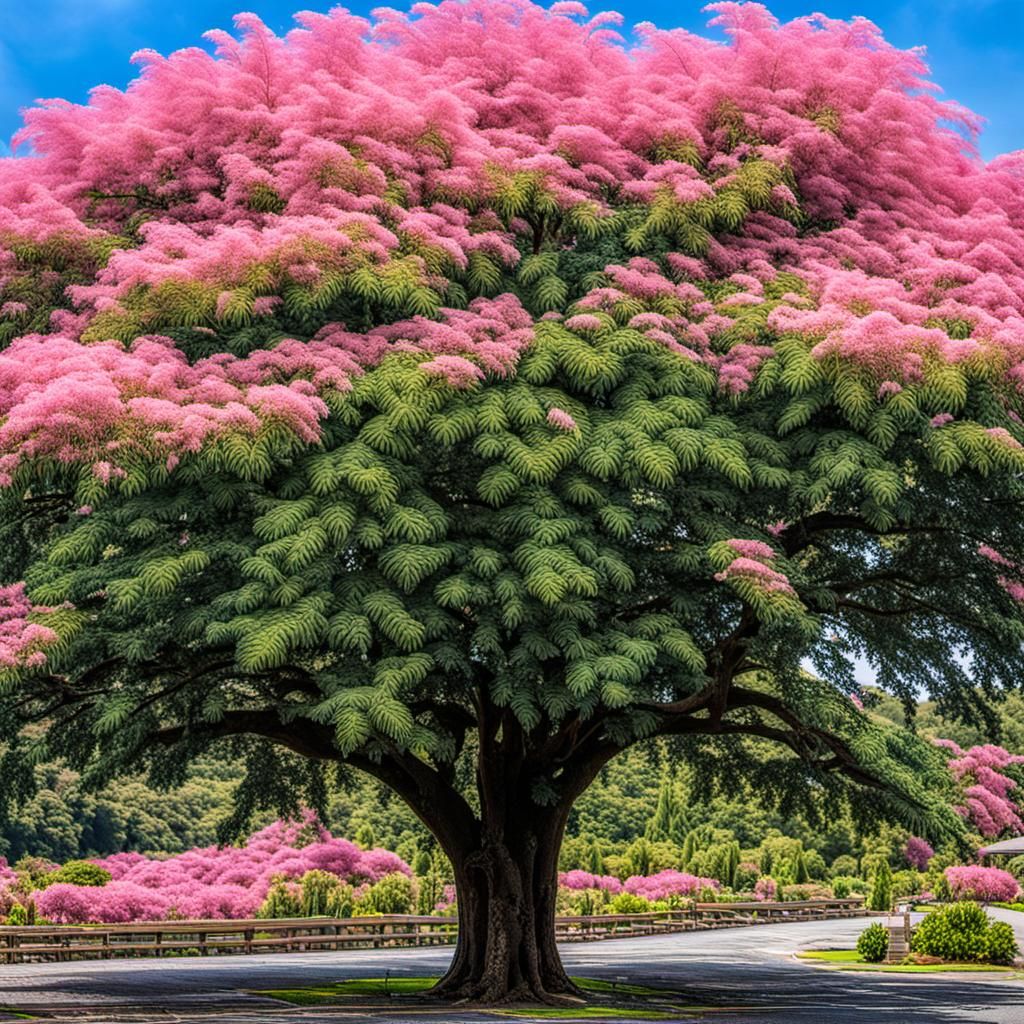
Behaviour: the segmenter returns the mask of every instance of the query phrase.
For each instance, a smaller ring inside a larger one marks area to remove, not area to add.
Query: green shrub
[[[922,891],[924,876],[915,870],[906,869],[894,873],[892,879],[892,894],[895,899],[916,895]]]
[[[828,873],[833,877],[841,876],[845,877],[856,876],[858,871],[858,864],[856,859],[849,855],[844,854],[836,857],[832,862]]]
[[[42,889],[57,883],[64,883],[82,886],[95,887],[102,887],[110,881],[112,876],[110,872],[88,861],[80,860],[73,860],[66,863],[56,871],[50,872],[41,878],[38,883],[38,888]]]
[[[888,930],[880,923],[876,922],[872,924],[859,935],[857,942],[856,949],[861,958],[867,962],[876,963],[884,960],[888,950],[889,936]]]
[[[414,894],[412,880],[404,873],[396,872],[385,876],[369,888],[361,898],[357,901],[353,912],[355,916],[380,914],[384,915],[412,913],[414,903]]]
[[[416,904],[416,912],[421,915],[429,915],[434,913],[436,906],[443,900],[445,883],[443,876],[437,871],[432,869],[424,873],[419,879]]]
[[[651,903],[642,897],[626,892],[621,892],[614,896],[605,909],[605,912],[615,914],[625,914],[644,913],[651,910]]]
[[[839,877],[832,880],[832,893],[835,898],[840,899],[848,897],[851,892],[849,882],[845,877]]]
[[[300,903],[300,914],[304,917],[317,917],[327,915],[332,893],[341,883],[337,876],[323,870],[310,870],[303,875],[300,881],[301,890]]]
[[[981,907],[973,902],[964,901],[930,912],[913,932],[911,947],[913,951],[953,961],[1004,963],[1011,962],[1019,950],[1011,927],[1001,922],[992,922]]]
[[[1006,922],[992,921],[989,926],[986,936],[986,960],[993,964],[1011,964],[1019,953],[1019,949],[1012,926]]]
[[[20,903],[14,903],[11,908],[7,917],[6,922],[9,926],[22,927],[35,924],[35,908],[34,903],[30,900],[27,905]]]
[[[264,901],[258,910],[256,916],[260,918],[290,918],[300,916],[301,906],[301,889],[297,884],[282,876],[275,876]]]
[[[871,891],[868,900],[869,909],[877,911],[890,911],[892,904],[892,872],[887,860],[881,859],[879,863],[872,882]]]
[[[325,915],[336,918],[347,918],[353,916],[354,904],[354,892],[352,886],[347,883],[342,882],[330,892]]]

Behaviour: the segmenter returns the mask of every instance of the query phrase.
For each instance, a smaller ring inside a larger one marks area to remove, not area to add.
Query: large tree
[[[852,659],[869,659],[880,684],[910,703],[925,692],[946,712],[978,717],[980,700],[1020,681],[1024,586],[1021,496],[1024,350],[1024,195],[1019,157],[983,164],[973,151],[974,119],[929,93],[919,55],[893,50],[869,23],[803,19],[780,27],[759,5],[713,4],[728,44],[639,25],[631,44],[573,0],[544,10],[521,0],[449,0],[365,22],[337,9],[278,39],[251,15],[239,16],[240,37],[210,33],[217,52],[141,53],[142,73],[124,93],[102,86],[84,107],[51,100],[26,114],[25,155],[0,165],[0,482],[3,486],[2,773],[5,797],[27,793],[38,760],[59,756],[94,779],[148,765],[166,782],[212,743],[236,743],[249,757],[239,803],[321,801],[328,767],[356,766],[395,789],[431,830],[452,861],[459,889],[459,947],[440,992],[491,1001],[571,992],[552,935],[558,847],[571,805],[605,763],[644,737],[666,736],[698,766],[759,775],[782,799],[849,800],[930,834],[956,829],[942,756],[904,730],[874,727],[856,707]],[[752,758],[746,736],[775,742],[776,758]]]

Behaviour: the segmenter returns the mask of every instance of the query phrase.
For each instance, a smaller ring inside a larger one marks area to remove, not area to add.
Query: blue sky
[[[256,11],[276,32],[290,28],[292,11],[303,8],[322,9],[331,4],[307,0],[99,0],[0,0],[0,154],[20,122],[18,111],[37,97],[59,96],[78,102],[85,101],[89,88],[101,82],[123,88],[133,75],[127,59],[134,50],[149,47],[163,52],[200,43],[201,32],[214,27],[230,28],[232,14],[241,9]],[[878,24],[893,43],[902,47],[926,45],[934,77],[947,94],[988,119],[981,148],[986,157],[1024,147],[1024,0],[913,0],[887,3],[876,0],[777,0],[767,6],[783,20],[818,10],[838,19],[862,14]],[[620,0],[607,6],[621,11],[629,22],[643,20],[700,31],[705,22],[700,3],[689,0]],[[376,3],[355,2],[351,9],[363,14]],[[594,13],[603,6],[589,0]],[[391,0],[394,6],[403,6],[402,0]]]

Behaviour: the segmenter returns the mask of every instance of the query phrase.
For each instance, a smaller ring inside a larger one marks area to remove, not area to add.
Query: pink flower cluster
[[[998,577],[998,584],[1017,602],[1024,602],[1024,567],[1007,558],[989,545],[981,544],[977,549],[978,554],[995,565],[1015,575],[1011,576],[1003,574]],[[1010,440],[1016,442],[1011,436]]]
[[[774,550],[767,544],[755,540],[731,539],[725,543],[738,555],[723,570],[715,574],[715,579],[721,582],[740,580],[748,583],[765,595],[779,594],[794,595],[795,591],[786,576],[768,564],[776,555]]]
[[[929,861],[934,855],[934,850],[927,841],[919,837],[911,836],[904,847],[904,856],[911,867],[919,871],[924,871],[927,867]]]
[[[94,862],[111,873],[112,881],[99,888],[58,883],[34,894],[39,913],[56,923],[117,922],[164,919],[171,915],[195,919],[252,917],[263,901],[275,876],[298,879],[309,870],[324,870],[355,883],[374,882],[393,872],[412,873],[407,865],[395,854],[382,849],[364,851],[347,840],[335,838],[308,816],[300,822],[278,822],[254,834],[242,847],[212,847],[192,850],[161,860],[134,853],[116,854]]]
[[[598,889],[614,895],[622,891],[623,887],[621,880],[613,876],[598,875],[579,869],[575,869],[568,872],[559,874],[559,885],[564,888],[576,891],[588,889]]]
[[[667,869],[650,876],[630,876],[623,884],[623,889],[627,892],[653,901],[669,898],[673,896],[699,896],[703,890],[708,889],[716,891],[721,888],[721,883],[715,879],[700,877],[673,869]]]
[[[127,348],[115,342],[86,345],[62,336],[25,336],[0,355],[0,485],[10,484],[13,472],[26,460],[45,458],[63,462],[90,461],[96,476],[105,481],[124,473],[115,460],[141,454],[176,462],[181,453],[198,451],[205,442],[231,431],[254,435],[269,424],[282,424],[307,444],[317,440],[327,408],[319,392],[349,390],[351,378],[395,350],[435,357],[420,365],[460,385],[465,377],[507,372],[532,336],[530,318],[512,295],[475,300],[468,310],[444,310],[440,322],[419,318],[381,327],[362,336],[332,324],[323,328],[309,343],[286,339],[270,350],[257,350],[244,359],[222,354],[190,364],[168,338],[142,337]]]
[[[840,361],[870,373],[883,400],[920,381],[935,361],[961,366],[979,357],[1012,384],[1024,383],[1024,210],[1020,204],[1021,155],[982,162],[971,146],[981,122],[962,107],[937,99],[919,52],[895,50],[864,18],[845,23],[818,14],[780,25],[762,5],[721,2],[709,7],[730,44],[640,23],[625,44],[610,14],[591,18],[581,3],[557,3],[548,10],[524,0],[446,0],[401,11],[379,7],[369,22],[342,9],[297,15],[298,28],[278,38],[252,13],[236,17],[237,35],[211,31],[214,54],[194,46],[165,57],[148,50],[135,55],[144,72],[124,91],[100,86],[84,106],[53,100],[29,111],[17,141],[31,144],[33,156],[0,161],[0,287],[21,273],[11,240],[88,240],[122,233],[129,217],[145,211],[140,245],[118,249],[96,279],[71,292],[80,312],[56,311],[57,322],[74,334],[106,311],[118,312],[132,289],[197,282],[212,288],[223,316],[237,287],[251,290],[254,315],[270,314],[289,285],[314,288],[357,267],[385,270],[396,260],[416,260],[418,280],[429,281],[482,257],[509,266],[519,258],[515,236],[532,230],[523,217],[506,215],[509,183],[531,183],[549,208],[607,218],[610,191],[676,215],[730,195],[754,160],[779,170],[761,200],[709,240],[703,257],[669,253],[670,278],[648,259],[608,268],[605,296],[689,302],[686,313],[638,330],[715,368],[722,391],[741,396],[772,349],[748,342],[711,346],[742,312],[765,301],[763,285],[781,266],[799,272],[810,292],[785,292],[767,320],[771,330],[805,337],[824,367]],[[688,282],[731,276],[738,289],[713,307]],[[567,322],[579,331],[597,329],[601,319],[583,312],[604,300],[593,292]],[[800,233],[789,219],[798,201],[809,220],[832,228]],[[476,373],[459,363],[456,379],[465,383]],[[10,302],[0,304],[4,317],[23,313]]]
[[[1013,902],[1021,893],[1021,887],[1013,875],[1002,869],[972,865],[946,867],[944,874],[954,898],[976,900],[985,902],[1002,901]]]
[[[654,901],[682,895],[687,896],[699,895],[704,889],[719,890],[722,884],[714,879],[700,877],[673,869],[667,869],[650,876],[631,876],[623,882],[613,876],[598,875],[582,870],[573,870],[559,875],[559,886],[572,890],[598,889],[613,895],[625,892]]]
[[[58,639],[57,632],[36,620],[53,609],[32,604],[27,597],[23,583],[16,583],[0,588],[0,666],[5,667],[21,666],[38,667],[46,663],[45,647]]]
[[[951,751],[954,756],[949,762],[950,770],[963,787],[963,805],[958,808],[959,813],[973,824],[984,837],[993,838],[1005,832],[1024,833],[1021,809],[1011,795],[1018,787],[1016,781],[1003,772],[1007,767],[1024,763],[1024,755],[1013,755],[1000,746],[990,745],[974,746],[965,751],[951,740],[937,740],[936,744]]]
[[[756,881],[754,888],[754,898],[760,901],[771,901],[775,900],[777,892],[777,884],[775,880],[769,876],[763,876]]]

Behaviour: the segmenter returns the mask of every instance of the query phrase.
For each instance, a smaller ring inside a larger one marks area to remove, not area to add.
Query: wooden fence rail
[[[138,922],[117,925],[35,926],[0,926],[0,963],[46,960],[99,959],[128,956],[239,954],[434,945],[454,943],[457,932],[457,920],[432,916],[392,915],[355,918],[311,918]],[[858,916],[865,913],[860,898],[790,902],[698,903],[685,908],[651,913],[561,917],[555,920],[559,941],[582,941],[764,923]]]

